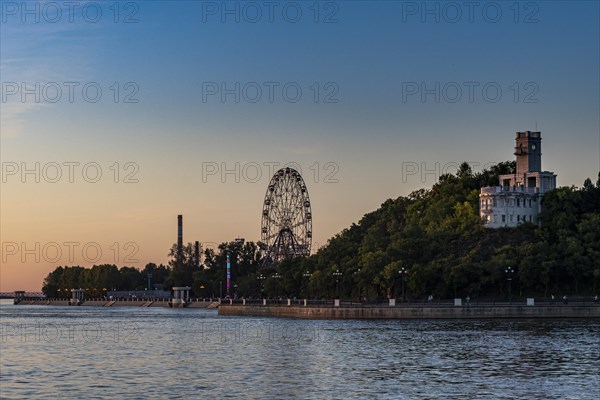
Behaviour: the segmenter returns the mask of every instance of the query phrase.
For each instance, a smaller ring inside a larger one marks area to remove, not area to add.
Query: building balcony
[[[502,191],[502,187],[498,186],[494,187],[485,187],[481,188],[481,194],[490,194],[499,193]]]
[[[481,188],[481,194],[512,193],[516,193],[535,194],[540,193],[540,188],[532,187],[525,187],[521,186],[513,187],[506,187],[497,186],[493,187],[485,187]]]

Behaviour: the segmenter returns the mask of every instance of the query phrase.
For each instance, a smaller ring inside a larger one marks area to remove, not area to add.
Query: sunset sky
[[[535,129],[542,131],[543,168],[557,173],[559,186],[581,185],[587,176],[595,180],[600,168],[600,103],[599,4],[589,1],[485,2],[471,10],[466,2],[454,2],[454,9],[441,2],[342,1],[334,2],[281,2],[271,10],[262,2],[146,1],[122,2],[83,2],[70,11],[62,1],[2,2],[0,36],[2,184],[0,197],[2,257],[0,291],[39,290],[44,277],[57,266],[114,263],[142,268],[147,262],[166,263],[169,248],[176,240],[176,215],[184,214],[184,242],[200,240],[205,247],[240,237],[259,241],[262,203],[273,166],[294,163],[305,179],[312,202],[315,248],[387,200],[435,183],[441,172],[454,172],[461,161],[470,161],[477,172],[487,165],[513,159],[514,132]]]

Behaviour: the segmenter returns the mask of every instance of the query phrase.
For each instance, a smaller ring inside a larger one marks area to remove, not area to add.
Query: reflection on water
[[[3,301],[0,307],[1,343],[0,398],[109,398],[128,399],[151,398],[300,398],[304,399],[347,398],[429,399],[434,398],[488,399],[600,399],[600,322],[575,320],[533,321],[500,320],[496,321],[319,321],[218,316],[215,310],[190,309],[15,306]]]

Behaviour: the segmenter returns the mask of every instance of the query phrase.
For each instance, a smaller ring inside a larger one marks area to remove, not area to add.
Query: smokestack
[[[195,265],[197,267],[201,266],[200,265],[200,243],[199,241],[195,241],[194,255]]]
[[[183,231],[182,220],[183,216],[182,215],[178,215],[178,226],[177,247],[177,252],[178,260],[181,261],[183,257]]]

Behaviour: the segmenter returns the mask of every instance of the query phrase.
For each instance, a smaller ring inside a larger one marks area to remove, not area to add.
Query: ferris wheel
[[[277,262],[289,257],[308,256],[310,252],[312,239],[312,218],[311,205],[307,189],[304,181],[300,174],[293,168],[284,168],[277,171],[272,178],[267,189],[263,204],[262,219],[262,242],[266,253],[265,262]]]

